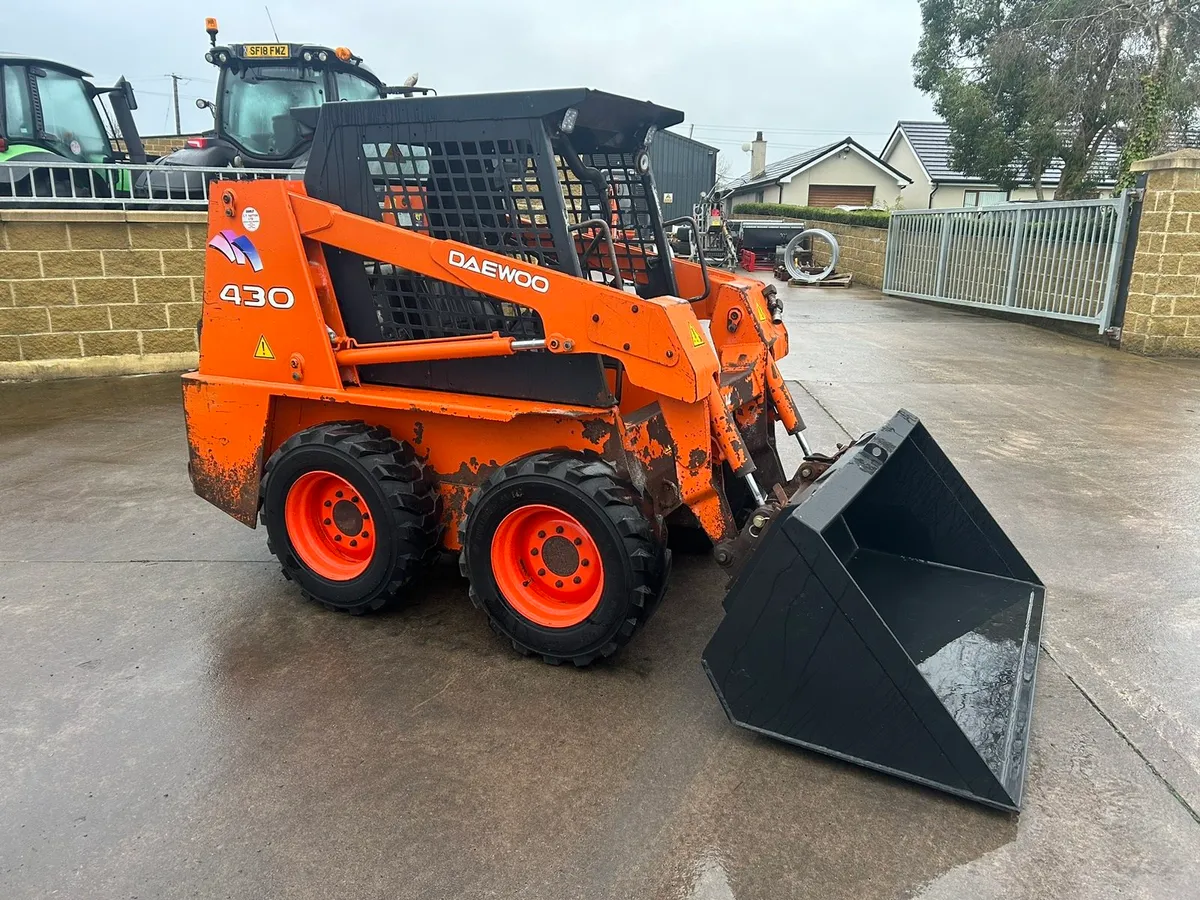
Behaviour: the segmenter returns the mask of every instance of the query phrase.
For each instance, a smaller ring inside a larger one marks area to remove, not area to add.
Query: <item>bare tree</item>
[[[735,176],[732,169],[732,164],[729,157],[719,152],[718,154],[716,168],[716,180],[718,184],[732,180]]]

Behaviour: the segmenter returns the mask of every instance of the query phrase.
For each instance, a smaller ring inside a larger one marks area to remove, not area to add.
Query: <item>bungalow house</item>
[[[1023,184],[1014,190],[1008,191],[961,172],[951,163],[950,128],[943,122],[899,121],[880,156],[884,162],[910,177],[913,186],[905,193],[904,208],[913,209],[987,206],[1007,202],[1037,200],[1037,194],[1031,183]],[[1090,175],[1100,194],[1109,194],[1114,190],[1119,148],[1111,140],[1103,145]],[[1043,194],[1045,199],[1051,199],[1061,176],[1061,162],[1047,170],[1043,178]]]
[[[859,207],[896,207],[904,190],[912,183],[912,178],[878,157],[849,137],[822,147],[800,153],[770,164],[766,163],[766,143],[760,131],[751,146],[751,171],[724,186],[729,192],[726,202],[728,211],[739,203],[760,202],[832,208],[843,205]]]

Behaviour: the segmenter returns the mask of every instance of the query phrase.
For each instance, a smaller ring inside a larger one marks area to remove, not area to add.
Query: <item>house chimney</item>
[[[766,142],[761,131],[759,131],[751,145],[751,165],[750,174],[751,178],[755,178],[761,175],[765,171],[766,165]]]

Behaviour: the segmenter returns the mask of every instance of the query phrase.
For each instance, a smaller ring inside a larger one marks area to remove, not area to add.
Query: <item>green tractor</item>
[[[122,76],[113,87],[101,88],[89,82],[90,73],[61,63],[19,54],[0,53],[0,198],[31,198],[30,206],[50,201],[55,205],[69,204],[72,198],[128,196],[131,186],[128,172],[98,169],[54,167],[55,163],[146,163],[146,155],[131,113],[137,106],[132,86]],[[107,114],[99,99],[107,94],[116,126],[106,129],[102,113]],[[126,150],[122,150],[109,132],[122,135]]]

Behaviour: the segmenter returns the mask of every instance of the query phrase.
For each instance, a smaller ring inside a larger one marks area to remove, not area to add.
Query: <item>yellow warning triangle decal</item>
[[[260,337],[253,355],[257,359],[275,360],[274,354],[266,340],[264,335],[260,335]]]
[[[754,303],[754,307],[757,318],[760,322],[766,321],[766,315],[761,304],[756,300]]]
[[[703,337],[694,325],[690,324],[689,325],[690,336],[694,347],[704,346],[705,342]]]

